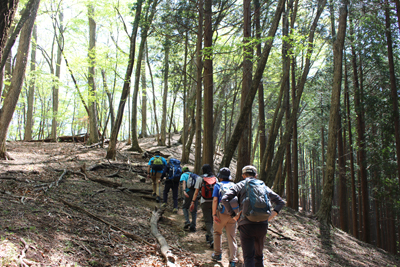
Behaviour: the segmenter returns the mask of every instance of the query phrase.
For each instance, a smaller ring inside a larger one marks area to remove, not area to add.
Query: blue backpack
[[[173,181],[175,182],[179,182],[182,172],[182,168],[178,159],[172,158],[170,159],[169,160],[169,168],[168,179]]]
[[[245,184],[246,192],[246,196],[243,200],[241,204],[242,208],[242,216],[246,217],[249,221],[256,222],[267,221],[271,213],[271,207],[268,195],[269,191],[263,181],[256,179],[246,179]]]

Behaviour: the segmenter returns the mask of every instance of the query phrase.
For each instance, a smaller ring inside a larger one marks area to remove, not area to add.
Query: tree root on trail
[[[127,237],[133,240],[135,240],[146,244],[154,247],[154,244],[152,244],[147,241],[141,237],[135,234],[129,232],[112,224],[93,214],[80,207],[66,201],[60,198],[59,201],[76,210],[86,214],[94,219],[98,220],[98,221],[102,222],[107,225],[114,229],[119,231]]]
[[[152,215],[150,223],[151,225],[151,231],[153,235],[158,241],[161,247],[161,252],[166,261],[168,266],[175,266],[175,258],[171,251],[167,242],[163,236],[159,233],[157,226],[158,221],[159,221],[163,214],[165,209],[159,209],[152,212]]]

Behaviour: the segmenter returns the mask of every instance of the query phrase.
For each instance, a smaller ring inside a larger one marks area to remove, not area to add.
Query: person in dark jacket
[[[221,202],[224,205],[231,217],[238,221],[238,227],[240,234],[241,245],[243,250],[244,266],[247,267],[260,267],[264,266],[263,261],[263,252],[264,244],[268,227],[268,221],[271,221],[279,212],[283,208],[285,204],[281,197],[264,184],[262,185],[268,194],[269,199],[275,206],[267,220],[258,222],[251,221],[242,213],[243,209],[243,201],[246,197],[246,184],[252,179],[257,179],[257,169],[253,166],[249,165],[242,168],[242,176],[244,180],[236,184],[222,197]],[[239,211],[236,215],[230,204],[230,200],[234,198],[237,195],[239,203]]]

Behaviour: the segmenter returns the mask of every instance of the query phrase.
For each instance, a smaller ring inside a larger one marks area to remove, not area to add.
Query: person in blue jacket
[[[157,197],[156,198],[157,203],[160,202],[160,196],[159,189],[161,177],[163,173],[165,168],[164,168],[167,164],[167,163],[166,159],[162,157],[160,151],[155,151],[154,153],[154,157],[151,158],[148,163],[147,176],[147,177],[152,179],[152,191],[153,189],[152,195]],[[154,164],[156,158],[161,158],[161,165],[163,166],[158,166],[158,164]]]

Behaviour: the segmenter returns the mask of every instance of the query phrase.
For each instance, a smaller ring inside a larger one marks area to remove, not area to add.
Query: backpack
[[[221,200],[225,193],[233,187],[234,183],[233,182],[225,183],[221,183],[223,182],[219,183],[220,187],[219,194],[219,201],[218,208],[221,214],[228,214],[226,210],[224,205],[222,205]],[[239,208],[239,205],[237,196],[230,200],[230,204],[233,210],[235,210]],[[236,211],[235,211],[236,213],[238,212]]]
[[[187,182],[187,186],[185,186],[189,189],[195,188],[194,187],[195,185],[198,177],[200,177],[197,174],[193,173],[189,173],[189,176]]]
[[[212,197],[214,186],[216,183],[216,177],[214,176],[212,177],[203,177],[203,180],[201,188],[201,196],[205,199],[212,199]]]
[[[246,196],[242,202],[242,215],[246,217],[249,221],[256,222],[266,221],[269,218],[271,211],[270,209],[271,207],[268,195],[268,191],[263,181],[255,179],[246,179],[245,185],[246,191]]]
[[[150,166],[152,171],[155,172],[162,171],[164,168],[164,164],[162,160],[162,157],[160,156],[156,156],[152,161]]]
[[[168,179],[173,181],[175,182],[179,182],[182,172],[182,167],[180,166],[180,162],[178,159],[172,158],[170,159],[169,160],[169,168]]]

